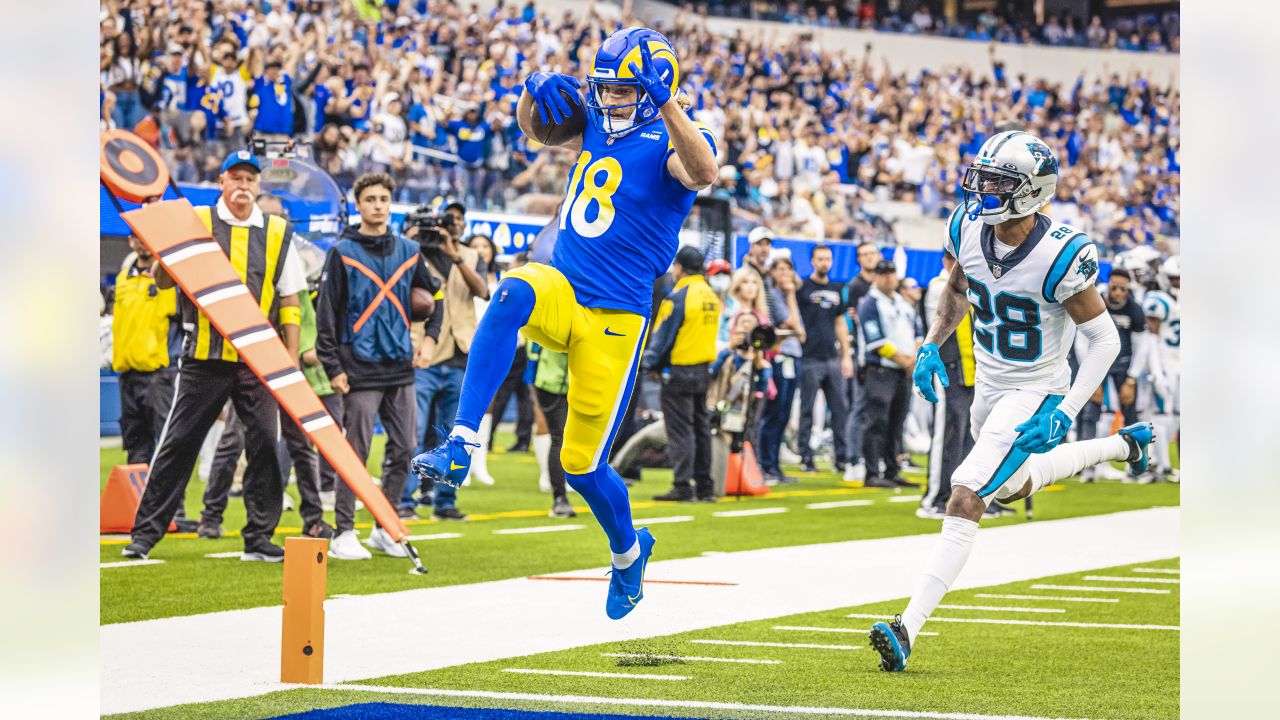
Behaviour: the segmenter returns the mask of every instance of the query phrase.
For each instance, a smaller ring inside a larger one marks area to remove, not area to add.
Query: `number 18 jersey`
[[[1035,227],[1021,245],[1002,257],[997,257],[994,228],[978,220],[970,220],[962,205],[951,214],[945,250],[956,258],[968,281],[968,298],[975,312],[973,325],[977,381],[1001,388],[1032,388],[1063,392],[1070,384],[1070,370],[1066,360],[1074,339],[1075,324],[1061,303],[1070,297],[1094,285],[1098,272],[1097,248],[1082,231],[1037,213]]]
[[[550,264],[566,276],[575,291],[577,302],[585,307],[620,309],[647,317],[652,310],[653,281],[667,271],[679,246],[679,231],[692,206],[697,193],[685,187],[666,170],[667,161],[674,150],[663,120],[659,119],[610,142],[610,138],[588,123],[583,133],[583,149],[571,171],[559,217],[559,231]],[[702,134],[715,152],[717,145],[710,130],[698,123]]]

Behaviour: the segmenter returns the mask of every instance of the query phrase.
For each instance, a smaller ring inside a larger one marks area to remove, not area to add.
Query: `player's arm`
[[[659,109],[675,152],[668,158],[667,171],[688,190],[700,191],[710,186],[718,178],[718,167],[713,142],[708,137],[709,133],[692,121],[676,99],[671,99]]]
[[[526,91],[522,93],[518,102],[516,116],[518,126],[526,136],[536,139],[536,135],[533,131],[534,112],[540,113],[539,120],[559,122],[555,114],[561,110],[560,106],[547,107],[557,101],[564,106],[564,116],[568,115],[567,99],[551,97],[564,86],[569,86],[576,93],[577,78],[547,73],[535,73],[525,80]],[[579,133],[558,146],[579,152],[582,148],[582,137]],[[554,82],[558,78],[564,78],[563,83]],[[538,76],[549,76],[542,79]]]
[[[158,261],[153,264],[152,271],[153,279],[155,280],[157,288],[161,290],[167,290],[175,287],[177,284],[161,263]]]
[[[970,304],[968,300],[968,281],[958,264],[948,276],[945,287],[941,291],[937,303],[936,314],[925,338],[925,344],[939,345],[952,335],[969,310]]]
[[[298,294],[295,293],[278,298],[278,310],[285,347],[291,358],[297,366],[300,356],[300,337],[301,307]]]
[[[1118,332],[1099,293],[1093,292],[1080,292],[1062,301],[1063,306],[1077,326],[1077,330],[1088,340],[1088,349],[1079,360],[1079,367],[1074,383],[1058,407],[1068,418],[1073,418],[1103,382],[1120,350],[1120,341]]]

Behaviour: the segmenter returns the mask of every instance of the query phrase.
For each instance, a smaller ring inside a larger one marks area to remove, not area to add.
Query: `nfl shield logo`
[[[999,279],[1002,274],[1002,270],[1001,266],[997,265],[991,265],[990,268],[995,279]]]

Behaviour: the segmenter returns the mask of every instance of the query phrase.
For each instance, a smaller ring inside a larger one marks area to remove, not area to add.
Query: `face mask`
[[[720,274],[709,278],[708,283],[716,294],[722,294],[728,291],[730,284],[730,278],[725,274]]]

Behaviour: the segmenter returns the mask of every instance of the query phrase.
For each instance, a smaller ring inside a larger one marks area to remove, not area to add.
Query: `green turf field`
[[[491,454],[491,470],[498,482],[494,487],[470,486],[459,490],[459,507],[473,517],[465,522],[418,521],[408,525],[413,535],[457,534],[461,537],[415,541],[431,574],[424,576],[408,575],[409,562],[375,554],[373,561],[330,562],[327,591],[331,594],[363,594],[467,583],[603,566],[607,561],[605,539],[578,496],[570,495],[581,514],[577,519],[549,520],[550,496],[537,492],[537,471],[532,454]],[[891,497],[918,494],[849,487],[829,471],[808,475],[788,469],[801,482],[776,488],[768,497],[721,500],[718,504],[654,503],[649,498],[670,488],[670,471],[646,471],[643,482],[632,488],[634,517],[691,516],[691,521],[656,525],[653,532],[662,540],[656,560],[700,555],[703,551],[733,551],[936,532],[939,522],[914,517],[915,502],[890,502]],[[100,569],[100,621],[104,624],[281,604],[281,565],[241,562],[236,558],[206,558],[206,554],[238,552],[243,546],[238,536],[206,541],[192,535],[167,537],[149,555],[164,564]],[[1070,479],[1035,497],[1035,519],[1044,520],[1179,504],[1177,485],[1080,484]],[[501,535],[493,531],[554,524],[582,526],[578,530],[532,535]],[[787,512],[729,521],[712,514],[739,508],[784,508]],[[118,562],[125,538],[104,538],[100,547],[100,562]],[[189,517],[198,517],[204,485],[194,478],[188,487],[186,509]],[[243,504],[233,497],[223,527],[231,532],[243,525]],[[118,448],[101,451],[101,483],[124,456]],[[277,539],[301,531],[298,513],[286,510]],[[808,504],[867,499],[871,504],[811,510]],[[381,463],[382,437],[376,437],[368,467],[376,473]],[[986,523],[991,526],[1027,522],[1021,514]],[[366,538],[371,517],[362,510],[356,520]],[[512,438],[500,435],[495,446],[504,448]]]
[[[204,720],[272,717],[286,713],[372,701],[395,703],[697,717],[752,718],[801,716],[798,712],[670,707],[608,703],[607,698],[654,699],[795,707],[915,711],[1062,718],[1160,719],[1178,717],[1179,609],[1178,560],[1159,561],[954,592],[943,603],[1001,609],[940,608],[924,631],[938,634],[919,638],[906,674],[881,673],[863,631],[875,620],[848,615],[886,616],[901,610],[902,601],[802,614],[615,644],[600,645],[365,681],[345,690],[299,689],[241,700],[183,706],[111,717],[143,720],[176,717]],[[1037,584],[1081,585],[1085,574],[1099,574],[1137,578],[1159,578],[1167,582],[1132,583],[1168,593],[1136,594],[1058,591],[1032,588]],[[497,693],[531,693],[550,697],[537,701],[487,697],[450,697],[358,691],[359,685]],[[510,669],[661,675],[683,680],[608,678],[515,673]],[[803,644],[827,647],[766,647],[700,643],[696,640]],[[1077,626],[945,622],[945,618],[1046,623],[1081,623]],[[556,700],[557,695],[597,698],[598,702]],[[1084,596],[1105,602],[1037,599]],[[715,662],[704,658],[750,659],[756,663]],[[807,711],[803,717],[829,717],[827,713]],[[1134,567],[1166,571],[1145,574]]]

